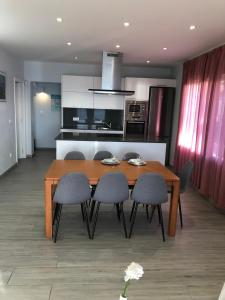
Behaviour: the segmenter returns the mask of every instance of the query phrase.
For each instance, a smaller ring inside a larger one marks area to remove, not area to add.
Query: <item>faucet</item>
[[[112,125],[111,122],[107,123],[108,122],[104,122],[105,126],[106,125],[110,130]]]

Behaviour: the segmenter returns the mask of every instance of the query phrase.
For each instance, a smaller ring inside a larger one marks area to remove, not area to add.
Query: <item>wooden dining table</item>
[[[166,182],[172,189],[172,195],[170,201],[170,205],[168,227],[168,236],[174,237],[176,233],[177,214],[179,194],[180,184],[179,178],[171,171],[159,162],[157,161],[147,161],[145,166],[137,166],[131,165],[126,161],[121,161],[120,164],[112,166],[110,165],[103,165],[100,161],[90,160],[54,160],[50,166],[45,176],[45,230],[47,239],[51,239],[53,230],[52,226],[53,214],[53,201],[52,197],[54,190],[60,179],[64,175],[71,172],[82,172],[88,177],[90,185],[96,185],[101,176],[109,172],[121,172],[127,176],[129,186],[135,185],[136,180],[140,175],[148,172],[161,174],[164,178]]]

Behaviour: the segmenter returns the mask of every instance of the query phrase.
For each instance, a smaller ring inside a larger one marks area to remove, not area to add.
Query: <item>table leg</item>
[[[45,183],[45,226],[46,238],[48,239],[52,239],[52,213],[53,209],[52,198],[52,187],[53,183],[49,180],[46,180]]]
[[[173,192],[172,190],[172,195],[170,203],[169,221],[168,226],[168,235],[172,237],[174,237],[176,233],[177,216],[178,202],[180,190],[180,182],[178,181],[174,182],[173,183],[173,188],[172,186]]]

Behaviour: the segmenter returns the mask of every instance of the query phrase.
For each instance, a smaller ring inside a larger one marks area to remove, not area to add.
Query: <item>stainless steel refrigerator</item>
[[[149,98],[148,113],[148,117],[147,134],[148,138],[153,140],[166,142],[167,146],[165,162],[167,166],[169,163],[170,150],[172,130],[173,118],[174,105],[175,97],[175,88],[171,87],[162,87],[156,86],[158,87],[150,87]]]

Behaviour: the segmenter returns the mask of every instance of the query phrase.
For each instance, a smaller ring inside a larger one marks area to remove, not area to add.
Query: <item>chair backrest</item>
[[[128,182],[126,177],[123,173],[117,172],[113,173],[108,173],[102,176],[98,182],[94,196],[94,200],[104,203],[117,203],[122,202],[128,199],[129,197],[129,193]]]
[[[74,173],[69,173],[63,176],[60,180],[56,188],[56,190],[53,199],[54,202],[62,204],[72,204],[81,203],[90,199],[91,191],[89,184],[88,179],[83,173],[73,172]]]
[[[85,157],[83,153],[79,151],[70,151],[72,152],[68,152],[64,158],[64,160],[85,160]]]
[[[99,152],[95,153],[93,160],[101,160],[109,158],[112,158],[113,156],[111,152],[107,151],[97,151]]]
[[[140,157],[140,155],[138,153],[134,152],[130,152],[126,153],[123,157],[122,160],[127,161],[131,159],[135,159]]]
[[[180,180],[180,193],[186,192],[185,191],[190,180],[191,175],[193,170],[194,165],[192,161],[188,161],[183,167],[180,172],[179,174]]]
[[[131,196],[134,201],[141,203],[143,203],[155,205],[163,203],[168,201],[168,199],[167,186],[164,179],[160,174],[154,173],[146,173],[139,176],[135,185]]]

